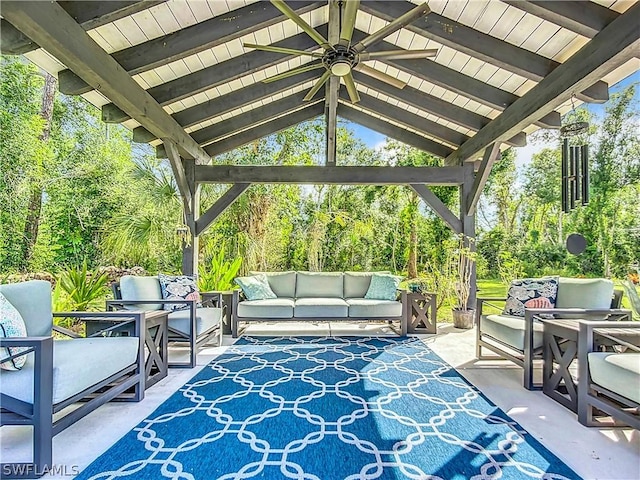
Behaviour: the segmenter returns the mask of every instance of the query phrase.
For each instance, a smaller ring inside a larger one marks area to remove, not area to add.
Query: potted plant
[[[451,296],[455,298],[455,302],[452,306],[453,323],[455,328],[469,329],[474,326],[475,310],[469,303],[471,291],[471,278],[475,267],[476,253],[472,247],[473,239],[463,235],[459,235],[457,243],[451,251],[450,263]]]

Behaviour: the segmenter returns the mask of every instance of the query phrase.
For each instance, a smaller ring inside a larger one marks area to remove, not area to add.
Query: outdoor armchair
[[[33,427],[33,463],[12,462],[2,463],[0,472],[3,478],[36,478],[52,468],[52,438],[63,430],[101,405],[111,400],[140,401],[144,396],[144,312],[89,313],[85,312],[52,313],[51,286],[49,282],[36,280],[14,284],[0,285],[0,291],[22,316],[27,329],[27,337],[0,337],[0,347],[27,347],[26,351],[13,354],[12,358],[28,356],[23,368],[14,371],[0,370],[0,425],[25,425]],[[88,337],[82,337],[76,333],[53,325],[53,316],[75,318],[87,323],[108,319],[121,325],[131,325],[133,337],[106,337],[103,331]],[[82,402],[80,406],[54,420],[54,415],[76,402]]]

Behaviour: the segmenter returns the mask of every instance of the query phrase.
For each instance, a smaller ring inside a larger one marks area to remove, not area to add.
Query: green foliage
[[[86,311],[98,308],[103,307],[101,300],[104,301],[108,279],[107,274],[101,274],[98,270],[88,271],[86,259],[80,267],[72,267],[62,273],[59,278],[58,282],[62,290],[66,293],[68,300],[68,305],[72,311]],[[55,293],[60,302],[61,300],[59,294]]]
[[[198,287],[200,291],[227,291],[236,288],[233,282],[239,271],[242,264],[242,257],[237,256],[232,260],[227,260],[226,244],[221,240],[217,249],[215,247],[209,247],[210,250],[216,250],[210,253],[210,260],[208,266],[200,265],[198,281]]]

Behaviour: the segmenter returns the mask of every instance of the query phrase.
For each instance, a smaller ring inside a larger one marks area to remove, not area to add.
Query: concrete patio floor
[[[474,355],[475,330],[456,330],[449,324],[438,324],[438,335],[419,335],[423,340],[437,353],[536,438],[585,479],[640,479],[640,432],[630,429],[586,428],[579,424],[574,414],[540,392],[529,392],[522,387],[522,370],[509,362],[500,360],[476,361]],[[208,347],[198,357],[198,366],[193,369],[171,369],[168,377],[147,390],[145,400],[139,403],[111,403],[101,407],[54,438],[54,461],[57,466],[65,466],[66,476],[47,476],[43,478],[71,478],[73,473],[83,469],[147,416],[199,370],[227,348],[235,340],[225,335],[223,347]],[[313,325],[297,324],[256,325],[249,328],[247,333],[273,335],[303,334],[310,335],[375,335],[392,333],[386,326],[339,323]],[[30,460],[31,430],[25,427],[1,427],[0,432],[0,455],[2,462]]]

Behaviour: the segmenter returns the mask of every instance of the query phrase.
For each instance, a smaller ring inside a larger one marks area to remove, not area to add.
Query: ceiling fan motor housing
[[[339,44],[331,48],[326,50],[325,54],[322,59],[323,62],[327,68],[334,74],[338,76],[343,76],[348,74],[357,63],[356,52],[348,47]]]

